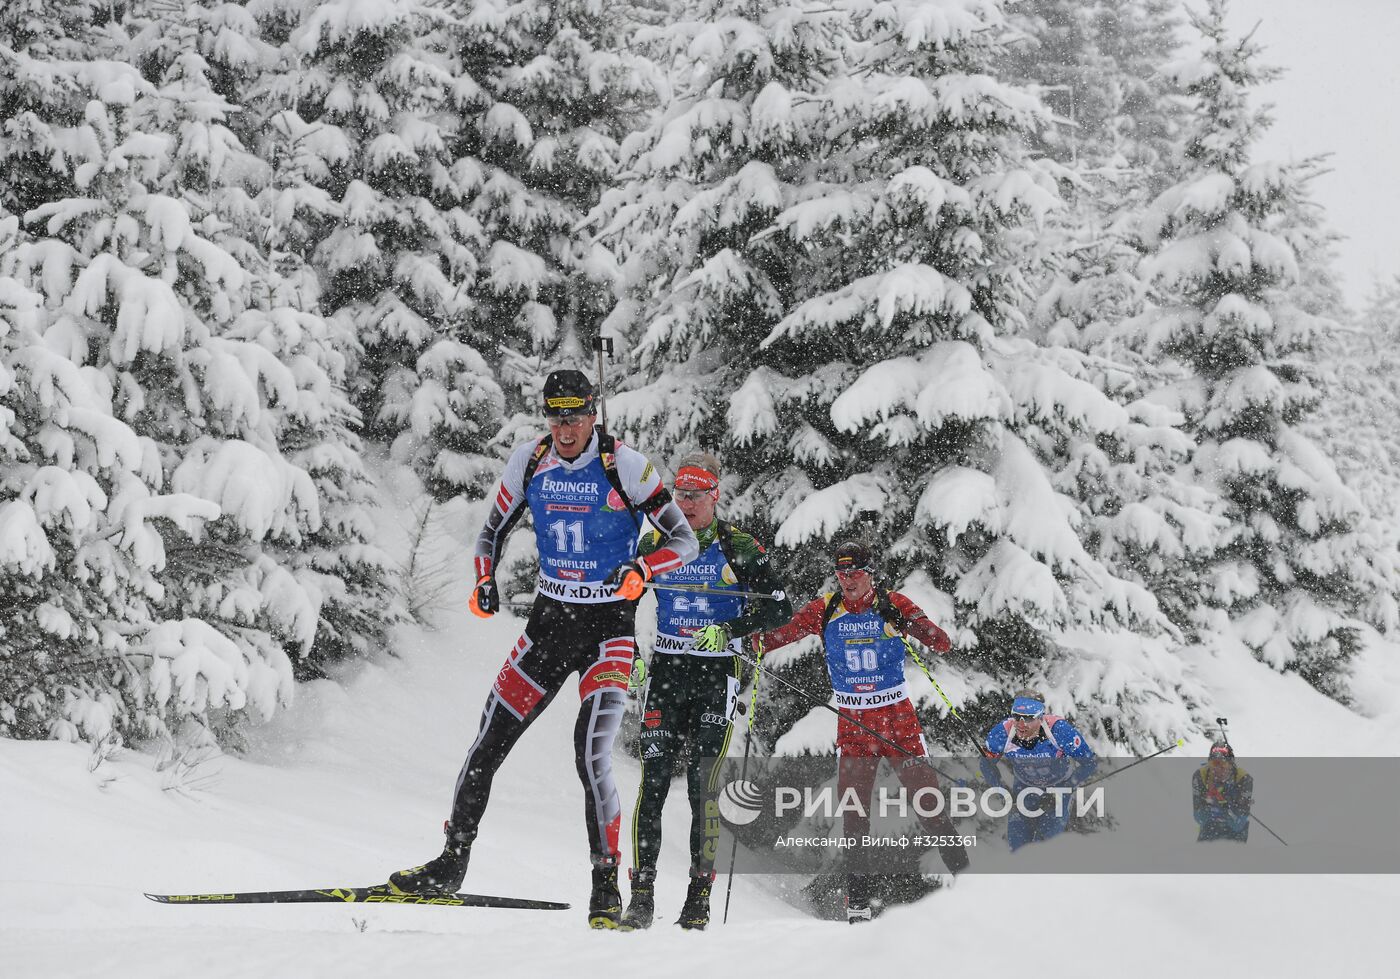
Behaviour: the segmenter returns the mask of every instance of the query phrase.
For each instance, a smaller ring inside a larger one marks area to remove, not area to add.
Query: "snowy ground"
[[[944,974],[1025,965],[1084,975],[1167,975],[1196,972],[1306,976],[1378,969],[1400,881],[1393,877],[976,877],[861,929],[810,919],[772,897],[756,882],[737,877],[730,923],[698,935],[662,923],[646,934],[592,933],[584,920],[588,877],[579,788],[569,753],[572,712],[563,696],[528,733],[502,770],[472,863],[469,890],[569,900],[576,907],[565,912],[389,907],[166,907],[144,900],[142,890],[182,892],[373,883],[436,852],[451,786],[484,694],[519,624],[502,616],[484,626],[466,617],[433,634],[406,631],[400,662],[369,668],[342,687],[326,682],[302,689],[297,707],[260,733],[247,759],[217,758],[179,779],[156,771],[151,756],[124,751],[89,770],[91,751],[73,744],[0,742],[0,945],[4,976],[202,977],[233,976],[536,975],[849,975],[853,970],[933,968]],[[1331,710],[1304,686],[1260,667],[1255,674],[1214,677],[1237,729],[1257,731],[1304,715],[1333,737],[1310,753],[1342,752],[1357,735],[1388,754],[1400,749],[1395,725]],[[674,918],[684,890],[686,812],[679,782],[668,806],[659,913]],[[636,763],[618,760],[619,779],[629,813],[636,786]]]

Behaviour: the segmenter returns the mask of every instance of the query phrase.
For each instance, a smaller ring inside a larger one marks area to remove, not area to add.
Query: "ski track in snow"
[[[90,748],[61,743],[0,741],[0,840],[0,941],[6,977],[270,977],[423,975],[717,976],[732,972],[776,976],[850,975],[877,969],[984,969],[1023,961],[1056,971],[1057,961],[1077,975],[1119,975],[1176,976],[1209,959],[1211,972],[1307,976],[1376,968],[1400,881],[1393,877],[970,876],[919,904],[898,908],[860,929],[810,918],[769,894],[759,881],[736,877],[729,925],[721,925],[724,877],[717,883],[710,931],[688,934],[671,926],[685,889],[687,814],[683,780],[674,783],[666,814],[656,926],[642,933],[592,932],[584,921],[590,872],[570,740],[576,702],[569,686],[523,738],[498,777],[464,890],[570,901],[568,912],[353,906],[167,907],[148,902],[141,894],[365,884],[436,854],[452,786],[488,688],[521,624],[504,615],[485,625],[462,615],[435,633],[403,630],[400,660],[369,665],[340,686],[327,681],[301,687],[297,706],[257,732],[246,757],[208,761],[178,785],[146,754],[125,750],[90,770]],[[1270,754],[1356,752],[1358,737],[1388,754],[1398,748],[1393,725],[1356,716],[1259,664],[1241,668],[1206,657],[1195,664],[1219,691],[1240,742],[1271,732]],[[621,757],[616,766],[627,835],[639,769]]]

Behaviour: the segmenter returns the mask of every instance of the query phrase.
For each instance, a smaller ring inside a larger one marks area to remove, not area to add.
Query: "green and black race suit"
[[[792,606],[761,545],[750,535],[718,520],[697,533],[701,554],[689,564],[655,579],[658,608],[658,635],[644,692],[640,748],[642,778],[634,819],[634,858],[637,869],[654,871],[660,847],[662,809],[669,789],[673,760],[685,743],[689,744],[688,786],[692,815],[690,847],[693,873],[707,873],[712,869],[719,834],[716,778],[730,739],[740,686],[740,637],[779,626],[792,616]],[[692,635],[707,625],[725,623],[734,638],[729,649],[707,654],[694,649]],[[740,590],[783,595],[767,600],[666,588],[667,583],[703,586],[715,592]],[[644,554],[655,543],[648,537],[639,550]]]

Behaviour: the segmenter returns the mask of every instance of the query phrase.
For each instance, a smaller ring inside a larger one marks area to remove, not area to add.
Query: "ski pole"
[[[872,736],[877,740],[905,756],[925,763],[934,771],[954,784],[958,780],[935,765],[929,757],[916,755],[857,720],[849,713],[844,714],[827,702],[817,700],[801,688],[768,671],[764,671],[759,664],[738,652],[739,658],[755,668],[756,676],[760,673],[769,677],[795,693],[807,704],[825,709],[848,721]]]
[[[771,592],[760,592],[735,589],[719,589],[704,585],[683,583],[669,583],[652,581],[644,584],[644,588],[681,591],[700,594],[774,600],[780,601],[786,597],[785,592],[780,590]]]
[[[747,765],[750,753],[752,729],[756,713],[756,704],[760,675],[758,666],[755,672],[749,707],[745,737],[745,744],[740,779],[741,783],[746,779]],[[722,922],[726,925],[732,890],[734,871],[737,859],[737,834],[733,834],[731,856]],[[757,664],[761,664],[764,650],[761,638],[756,638],[755,642],[758,649]]]
[[[599,419],[601,430],[607,432],[605,390],[604,357],[605,351],[609,358],[613,353],[613,339],[600,335],[594,338],[593,345],[594,349],[597,353],[597,396],[599,411]]]
[[[1231,752],[1231,756],[1233,759],[1233,747],[1229,742],[1227,729],[1228,721],[1225,717],[1217,717],[1216,721],[1219,727],[1222,739]],[[1254,815],[1252,811],[1249,814],[1249,818],[1256,822],[1282,844],[1288,846],[1287,842],[1280,836]]]
[[[643,587],[647,589],[657,589],[681,591],[700,594],[782,601],[786,596],[785,591],[760,592],[737,589],[718,589],[703,585],[683,583],[660,583],[652,581],[644,583]]]
[[[1122,768],[1088,780],[1077,787],[1082,789],[1103,781],[1146,761],[1165,753],[1184,744],[1183,739],[1178,739],[1176,742],[1131,763]]]
[[[1284,846],[1288,846],[1287,842],[1269,827],[1261,820],[1251,812],[1248,817],[1267,831]]]

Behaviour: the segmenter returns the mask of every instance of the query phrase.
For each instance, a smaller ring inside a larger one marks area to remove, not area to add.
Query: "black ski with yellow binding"
[[[186,905],[324,903],[411,905],[442,907],[473,907],[540,910],[567,910],[570,904],[558,902],[464,893],[439,895],[394,893],[383,885],[371,887],[352,887],[275,891],[257,891],[195,894],[144,894],[148,898],[161,904]]]

